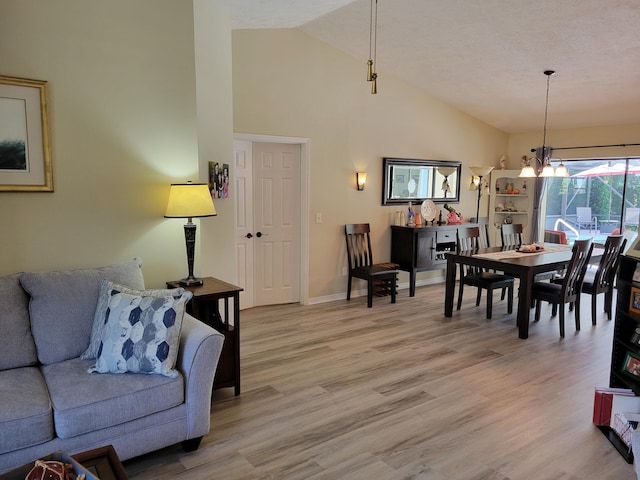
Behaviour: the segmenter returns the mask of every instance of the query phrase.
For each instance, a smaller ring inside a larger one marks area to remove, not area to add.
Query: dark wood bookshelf
[[[636,328],[640,327],[640,316],[629,311],[632,287],[640,288],[640,282],[633,281],[634,273],[640,261],[632,257],[624,255],[620,257],[620,263],[617,275],[617,294],[610,374],[609,387],[628,388],[640,397],[640,377],[636,379],[629,375],[623,373],[623,366],[628,353],[640,356],[640,345],[632,342],[631,338]],[[631,450],[609,426],[599,426],[599,428],[628,463],[632,463],[634,458]]]

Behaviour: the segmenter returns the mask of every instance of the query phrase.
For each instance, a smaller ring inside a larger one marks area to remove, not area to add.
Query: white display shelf
[[[513,223],[521,223],[523,226],[523,241],[530,244],[531,221],[531,217],[530,213],[533,209],[533,184],[529,184],[525,179],[519,177],[520,170],[493,170],[491,173],[491,178],[490,182],[492,193],[489,199],[489,225],[498,226],[505,223],[505,219],[510,218]],[[495,237],[492,241],[492,245],[501,245],[500,230],[496,228],[495,233]],[[495,208],[500,204],[514,208],[517,211],[496,211]],[[508,184],[520,191],[517,193],[507,193],[506,189]],[[496,185],[499,185],[499,191],[496,191]],[[525,189],[521,188],[526,184]]]

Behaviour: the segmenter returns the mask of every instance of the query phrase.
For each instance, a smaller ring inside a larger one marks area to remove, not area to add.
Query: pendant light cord
[[[378,0],[375,0],[375,9],[374,30],[373,28],[374,33],[373,42],[374,46],[373,47],[373,70],[375,74],[376,72],[377,64],[376,60],[377,52],[377,23],[378,25],[377,18],[377,8]]]

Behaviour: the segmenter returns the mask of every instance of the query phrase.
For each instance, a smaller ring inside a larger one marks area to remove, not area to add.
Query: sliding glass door
[[[607,235],[627,231],[627,236],[636,237],[640,220],[640,158],[617,158],[615,159],[588,159],[563,162],[569,171],[569,177],[550,177],[546,179],[544,206],[544,215],[541,221],[541,229],[565,231],[570,243],[577,238],[591,237],[603,242]]]

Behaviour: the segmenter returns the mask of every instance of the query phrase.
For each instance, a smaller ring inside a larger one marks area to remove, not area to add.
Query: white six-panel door
[[[301,148],[299,144],[257,143],[246,141],[235,141],[234,146],[235,187],[238,196],[236,216],[236,265],[239,286],[244,288],[241,298],[241,308],[263,305],[296,302],[300,302],[300,172]]]

